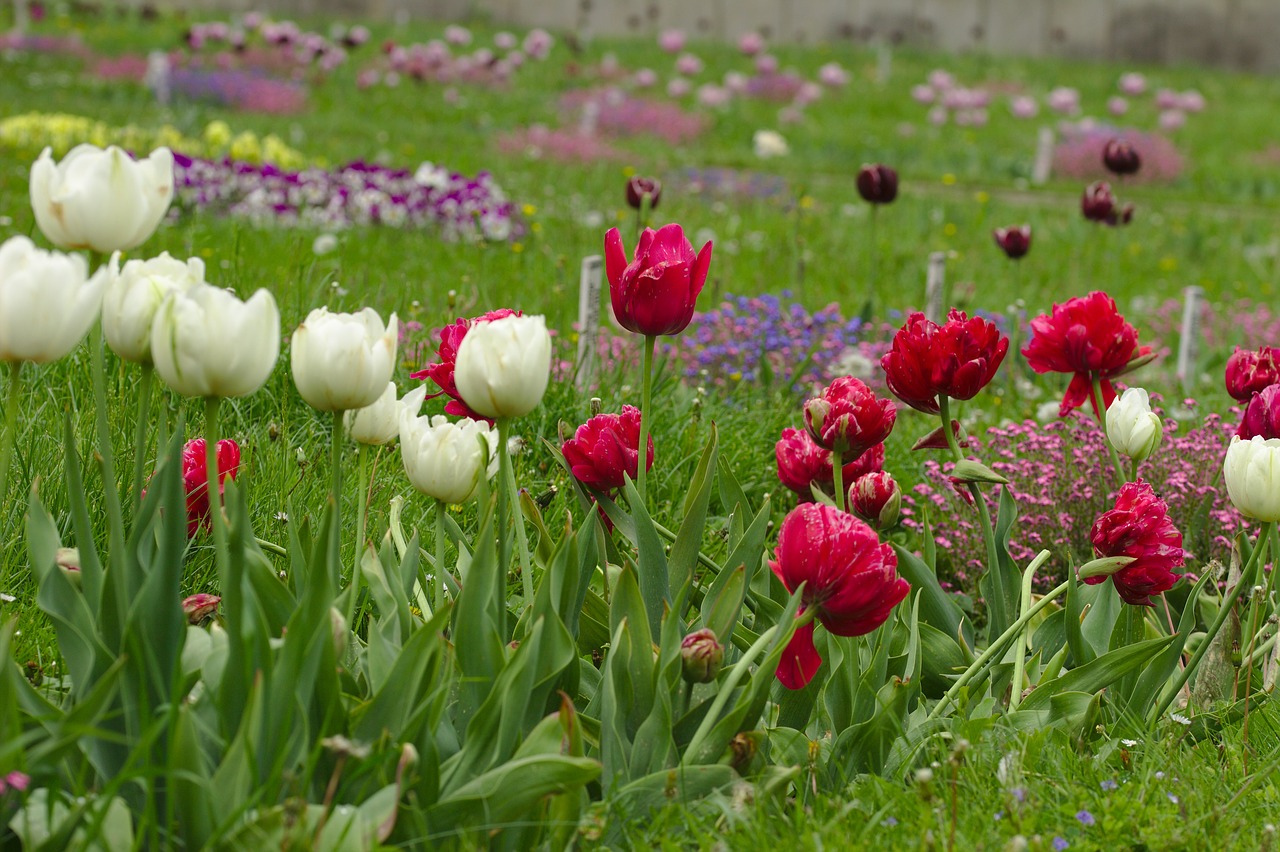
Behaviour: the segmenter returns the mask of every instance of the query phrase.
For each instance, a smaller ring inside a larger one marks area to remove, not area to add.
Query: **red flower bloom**
[[[1007,351],[1010,341],[1001,335],[995,325],[979,317],[970,318],[963,312],[951,309],[947,322],[940,326],[930,321],[921,313],[913,313],[894,337],[890,350],[881,360],[889,388],[899,399],[917,410],[935,414],[939,412],[938,397],[941,393],[959,400],[969,400],[992,380]]]
[[[1280,438],[1280,384],[1273,384],[1254,394],[1247,406],[1236,434],[1246,442],[1257,435],[1265,439]]]
[[[811,485],[816,485],[829,495],[834,493],[834,475],[830,452],[818,446],[806,431],[788,427],[783,432],[775,447],[778,476],[783,485],[797,494],[803,503],[813,500]],[[842,465],[842,482],[849,483],[866,474],[883,468],[885,453],[883,443],[872,446],[852,461]]]
[[[1264,346],[1257,351],[1243,350],[1237,347],[1227,361],[1225,371],[1226,388],[1231,397],[1240,403],[1248,403],[1254,395],[1270,385],[1280,382],[1280,348]]]
[[[870,632],[887,620],[892,610],[911,591],[908,583],[897,575],[896,556],[891,546],[880,542],[875,532],[860,519],[824,504],[810,503],[793,510],[783,522],[771,570],[790,592],[803,583],[802,610],[816,609],[815,619],[836,636],[856,636]],[[787,688],[800,689],[810,681],[822,662],[813,642],[814,626],[812,622],[796,630],[777,669],[777,677]]]
[[[901,509],[901,490],[891,474],[882,470],[863,475],[851,484],[848,495],[848,505],[853,513],[877,530],[883,530],[894,525],[898,520]]]
[[[1132,557],[1136,560],[1110,576],[1122,600],[1131,605],[1154,605],[1151,596],[1169,590],[1181,577],[1172,570],[1183,565],[1182,535],[1169,517],[1166,504],[1157,497],[1148,483],[1140,480],[1123,485],[1120,491],[1115,507],[1099,516],[1091,530],[1091,538],[1095,553],[1100,558],[1124,556]],[[1092,585],[1103,582],[1107,576],[1086,577],[1085,582]]]
[[[994,230],[993,235],[996,243],[1006,254],[1011,259],[1020,259],[1028,253],[1031,242],[1031,225],[1024,225],[1005,228],[998,228]]]
[[[708,241],[696,256],[680,225],[669,224],[656,231],[646,227],[640,238],[632,261],[629,265],[618,228],[611,228],[605,236],[605,259],[612,306],[619,323],[629,331],[647,336],[680,334],[691,321],[697,298],[706,280],[712,253],[712,243]]]
[[[1134,174],[1140,169],[1141,159],[1136,149],[1128,141],[1121,139],[1112,139],[1105,145],[1103,153],[1103,164],[1111,172],[1118,175]]]
[[[206,441],[202,438],[197,438],[185,443],[182,454],[182,474],[186,499],[187,531],[189,537],[194,536],[198,530],[211,524],[211,508],[208,496],[208,481],[206,451]],[[216,452],[217,457],[219,492],[220,496],[225,492],[225,482],[228,477],[235,479],[240,465],[240,450],[236,441],[225,439],[219,441]]]
[[[805,423],[810,435],[819,446],[840,454],[841,459],[854,459],[875,445],[883,442],[891,432],[896,419],[896,407],[890,399],[877,399],[871,389],[858,379],[851,377],[836,378],[820,395],[806,402],[804,406]]]
[[[651,210],[657,207],[661,196],[662,186],[658,179],[636,175],[628,180],[625,190],[625,201],[631,208],[639,210],[643,199],[648,197],[648,205]]]
[[[892,202],[896,199],[898,188],[898,176],[895,170],[890,167],[879,164],[869,164],[861,167],[856,179],[857,190],[862,198],[871,204],[887,204]]]
[[[519,311],[504,308],[488,312],[476,318],[459,318],[453,324],[440,328],[437,352],[439,361],[411,374],[411,378],[420,379],[429,378],[442,390],[425,398],[431,399],[444,394],[451,398],[445,407],[445,413],[493,424],[491,420],[470,409],[462,399],[457,389],[454,377],[457,352],[468,330],[478,323],[491,321],[510,316],[520,316]]]
[[[1085,297],[1073,298],[1062,304],[1055,304],[1051,314],[1037,316],[1031,323],[1033,337],[1022,353],[1036,373],[1057,372],[1074,374],[1058,411],[1062,417],[1091,398],[1092,376],[1097,375],[1101,380],[1103,407],[1109,407],[1116,395],[1109,378],[1121,373],[1132,360],[1150,355],[1150,346],[1137,347],[1138,332],[1119,312],[1113,299],[1104,292],[1096,291]]]
[[[640,410],[634,406],[624,405],[621,414],[602,414],[594,416],[577,428],[574,437],[562,444],[562,451],[575,477],[585,485],[605,491],[624,486],[624,474],[634,480],[638,475]],[[654,456],[653,437],[649,435],[646,457],[646,471],[652,467]]]

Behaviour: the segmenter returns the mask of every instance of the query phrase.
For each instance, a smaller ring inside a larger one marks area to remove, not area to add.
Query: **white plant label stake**
[[[925,297],[925,313],[928,320],[939,324],[943,317],[943,302],[945,282],[946,253],[939,251],[930,253],[928,262]]]
[[[1204,297],[1204,290],[1196,285],[1184,288],[1184,304],[1182,317],[1179,349],[1177,359],[1177,376],[1184,390],[1188,391],[1193,384],[1196,377],[1201,333],[1201,307]]]
[[[1053,129],[1049,127],[1041,127],[1039,131],[1036,151],[1031,180],[1034,185],[1042,185],[1048,182],[1051,173],[1055,136]]]
[[[603,258],[599,255],[592,255],[584,258],[581,264],[579,302],[579,336],[576,366],[576,386],[584,390],[594,382],[597,366],[597,343],[600,325],[600,296],[602,285]]]

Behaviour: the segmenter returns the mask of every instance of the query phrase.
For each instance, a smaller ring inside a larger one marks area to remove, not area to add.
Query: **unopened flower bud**
[[[854,513],[879,531],[893,526],[899,519],[901,508],[901,489],[893,478],[888,472],[882,470],[865,474],[857,479],[850,487],[848,503]]]
[[[590,415],[593,417],[602,413],[603,407],[602,399],[598,397],[592,397],[590,400]]]
[[[681,643],[682,675],[688,683],[706,683],[715,679],[723,663],[724,655],[723,647],[712,630],[704,628],[687,635]]]
[[[56,563],[68,580],[74,585],[79,586],[81,578],[81,563],[79,549],[63,547],[57,549],[55,556]]]
[[[1158,446],[1162,437],[1162,425],[1159,416],[1152,412],[1147,391],[1141,388],[1127,388],[1122,395],[1114,400],[1105,413],[1107,437],[1118,452],[1139,463],[1146,460]]]
[[[207,618],[214,614],[221,600],[219,596],[203,593],[199,593],[185,598],[182,603],[183,611],[187,618],[189,623],[193,625],[199,625]]]
[[[348,638],[350,634],[345,617],[341,611],[336,608],[331,607],[329,612],[331,624],[332,639],[336,658],[342,659],[345,654]]]

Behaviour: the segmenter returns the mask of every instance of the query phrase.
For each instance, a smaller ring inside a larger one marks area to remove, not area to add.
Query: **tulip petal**
[[[796,629],[783,654],[776,671],[777,679],[788,689],[796,690],[804,688],[812,679],[822,664],[822,659],[814,645],[814,635],[815,625],[811,622]]]
[[[606,234],[604,251],[607,278],[610,284],[611,292],[620,282],[622,274],[628,264],[625,250],[619,230],[612,227]]]

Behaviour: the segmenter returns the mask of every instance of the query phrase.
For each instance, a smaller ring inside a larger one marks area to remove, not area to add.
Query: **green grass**
[[[546,314],[567,340],[576,314],[578,260],[601,249],[604,228],[581,224],[593,212],[633,237],[621,185],[632,170],[668,178],[657,218],[713,233],[716,247],[704,308],[719,295],[791,292],[811,309],[835,301],[849,317],[869,306],[877,318],[922,304],[927,253],[948,251],[952,302],[1002,313],[1018,301],[1033,315],[1068,297],[1106,288],[1141,330],[1145,307],[1199,284],[1218,306],[1276,298],[1274,270],[1252,267],[1243,249],[1270,242],[1280,204],[1280,169],[1255,159],[1271,140],[1280,81],[1186,68],[1145,69],[1154,86],[1199,87],[1211,105],[1175,136],[1188,165],[1177,183],[1120,189],[1139,208],[1132,226],[1112,232],[1081,220],[1075,181],[1027,188],[1038,122],[1016,122],[997,100],[987,129],[931,128],[907,91],[934,66],[946,66],[966,82],[1023,80],[1035,95],[1061,84],[1079,87],[1087,110],[1097,115],[1123,67],[897,53],[889,85],[873,83],[874,56],[848,47],[778,48],[779,59],[811,76],[822,63],[836,59],[853,71],[853,84],[810,107],[802,124],[782,128],[793,153],[780,160],[758,163],[750,150],[755,129],[776,126],[776,104],[737,102],[696,142],[672,149],[645,138],[619,141],[629,162],[564,164],[499,154],[491,143],[496,134],[536,122],[555,124],[557,96],[584,83],[567,66],[590,67],[609,51],[627,68],[667,68],[671,59],[646,40],[598,40],[575,56],[560,42],[548,62],[527,65],[510,91],[464,88],[461,106],[446,105],[439,88],[404,84],[357,94],[351,65],[313,93],[310,111],[286,118],[234,114],[202,103],[160,107],[141,87],[96,81],[67,58],[16,55],[0,58],[0,99],[6,114],[54,110],[138,126],[170,123],[195,136],[211,120],[279,136],[311,157],[335,163],[363,157],[413,166],[425,158],[469,174],[486,168],[524,209],[533,230],[520,246],[445,244],[428,233],[377,228],[343,232],[334,254],[313,255],[314,231],[269,230],[199,214],[162,229],[139,253],[205,256],[210,280],[245,294],[264,286],[276,294],[287,330],[318,304],[349,311],[367,304],[428,327],[503,305]],[[729,797],[670,809],[624,833],[633,845],[831,848],[950,848],[952,796],[958,801],[955,848],[1002,848],[1018,833],[1045,850],[1061,835],[1073,848],[1276,848],[1261,826],[1277,814],[1275,771],[1238,801],[1227,803],[1244,782],[1240,726],[1195,741],[1175,728],[1122,754],[1112,746],[974,729],[972,750],[953,765],[949,744],[934,747],[939,766],[930,785],[860,778],[836,799],[739,801]],[[60,469],[62,418],[69,411],[83,455],[92,453],[88,355],[84,347],[56,366],[28,369],[12,483],[0,506],[0,590],[17,598],[0,606],[0,618],[18,618],[17,656],[59,673],[52,631],[36,607],[22,540],[24,493],[33,483],[65,531],[71,527]],[[784,390],[745,383],[701,394],[667,370],[655,388],[658,460],[649,487],[660,517],[679,501],[713,423],[748,495],[774,494],[775,521],[792,505],[773,475],[773,443],[783,427],[799,423],[797,398]],[[242,443],[252,517],[262,538],[283,542],[289,524],[322,506],[328,485],[326,420],[299,401],[283,358],[264,390],[226,410],[223,431]],[[518,460],[522,486],[549,499],[548,523],[562,523],[572,504],[567,483],[540,442],[589,415],[586,396],[561,382],[519,427],[528,447]],[[786,178],[792,193],[782,200],[707,199],[680,191],[679,170],[707,165],[764,170]],[[36,232],[25,190],[32,151],[5,150],[0,161],[0,236]],[[412,495],[393,450],[377,455],[368,529],[381,536],[393,494],[410,497],[405,520],[426,532],[428,503]],[[874,247],[852,174],[866,160],[894,164],[902,174],[902,197],[881,213]],[[110,357],[108,375],[112,430],[123,482],[129,470],[138,374]],[[109,19],[84,28],[87,42],[105,51],[173,45],[181,24],[166,21],[147,29]],[[991,228],[1025,221],[1036,229],[1032,253],[1017,270],[991,245]],[[1276,757],[1275,709],[1265,704],[1250,735],[1251,771]],[[608,411],[639,400],[638,376],[609,368],[597,393]],[[187,558],[188,591],[215,591],[210,542],[199,537]],[[890,465],[909,484],[919,463],[906,452],[919,424],[905,417],[889,448]],[[986,395],[973,404],[985,423],[1028,414],[1030,403]],[[729,46],[696,45],[713,80],[745,64]],[[163,392],[153,416],[200,429],[197,407]],[[1226,410],[1217,372],[1193,390],[1209,410]],[[1171,364],[1142,373],[1150,388],[1174,394]],[[1020,781],[998,780],[997,768],[1012,753]],[[355,553],[351,504],[343,537],[347,564]],[[1217,371],[1227,350],[1205,352],[1205,371]],[[1010,790],[1022,784],[1028,802],[1015,807]],[[395,378],[402,384],[419,364],[403,364]],[[427,38],[437,30],[416,24],[409,36]],[[1075,819],[1081,809],[1095,815],[1094,828]],[[705,546],[713,557],[724,555],[714,535]],[[392,32],[375,26],[373,46]],[[87,488],[104,487],[94,471]]]

